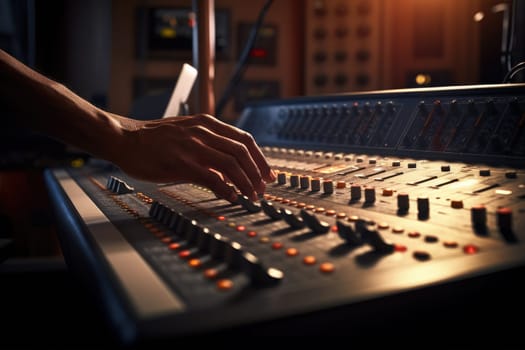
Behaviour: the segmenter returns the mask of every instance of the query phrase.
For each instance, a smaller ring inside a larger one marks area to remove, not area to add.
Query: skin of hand
[[[95,156],[112,162],[130,176],[142,180],[154,182],[193,182],[207,187],[220,197],[234,202],[238,199],[234,185],[244,195],[254,201],[265,189],[265,182],[274,181],[276,177],[251,134],[206,114],[172,117],[145,121],[137,120],[103,110],[91,104],[61,84],[48,78],[23,64],[0,49],[0,105],[5,106],[7,115],[16,116],[5,123],[32,129],[81,149]]]
[[[208,187],[219,196],[232,202],[236,201],[236,191],[227,183],[232,182],[242,194],[255,201],[265,190],[266,182],[272,182],[276,178],[252,135],[206,114],[172,117],[149,121],[140,121],[113,115],[124,127],[122,139],[124,143],[121,147],[126,153],[113,160],[121,169],[131,176],[156,182],[189,181]]]

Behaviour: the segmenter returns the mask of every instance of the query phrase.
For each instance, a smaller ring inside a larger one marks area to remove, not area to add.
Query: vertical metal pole
[[[198,71],[197,83],[198,93],[196,108],[198,113],[215,114],[215,108],[214,82],[215,74],[215,9],[214,0],[193,0],[193,10],[195,14],[196,24],[193,31],[193,63]]]

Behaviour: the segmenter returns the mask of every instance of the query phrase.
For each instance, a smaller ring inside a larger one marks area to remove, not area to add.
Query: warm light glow
[[[417,85],[426,85],[430,84],[431,80],[431,77],[429,76],[431,75],[419,73],[421,74],[417,74],[415,78],[415,81]]]
[[[476,12],[473,16],[473,20],[476,22],[481,22],[484,18],[484,13],[481,11]]]

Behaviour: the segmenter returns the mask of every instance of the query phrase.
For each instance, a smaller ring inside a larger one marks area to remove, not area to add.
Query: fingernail
[[[277,176],[274,170],[272,169],[270,169],[270,177],[271,181],[275,181],[277,177]]]

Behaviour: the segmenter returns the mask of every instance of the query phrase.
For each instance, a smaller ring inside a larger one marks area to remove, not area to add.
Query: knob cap
[[[283,218],[282,214],[280,210],[273,206],[272,202],[263,199],[262,201],[261,199],[261,206],[265,214],[269,217],[274,220],[279,220]]]
[[[244,208],[248,211],[252,213],[255,213],[261,211],[261,205],[255,202],[253,202],[246,196],[242,195],[238,195],[238,201],[242,206]]]
[[[319,220],[315,214],[312,214],[303,209],[300,212],[301,217],[303,221],[313,232],[318,233],[324,233],[328,232],[330,228],[330,224],[326,222]]]
[[[284,274],[281,270],[271,267],[265,267],[261,261],[256,256],[251,253],[247,252],[243,252],[241,256],[241,260],[240,264],[241,270],[248,274],[250,278],[250,282],[255,286],[267,287],[268,286],[273,286],[280,282],[284,278]]]
[[[283,218],[292,228],[299,229],[305,227],[305,223],[302,218],[301,218],[297,216],[291,211],[287,209],[283,208],[280,209]]]

